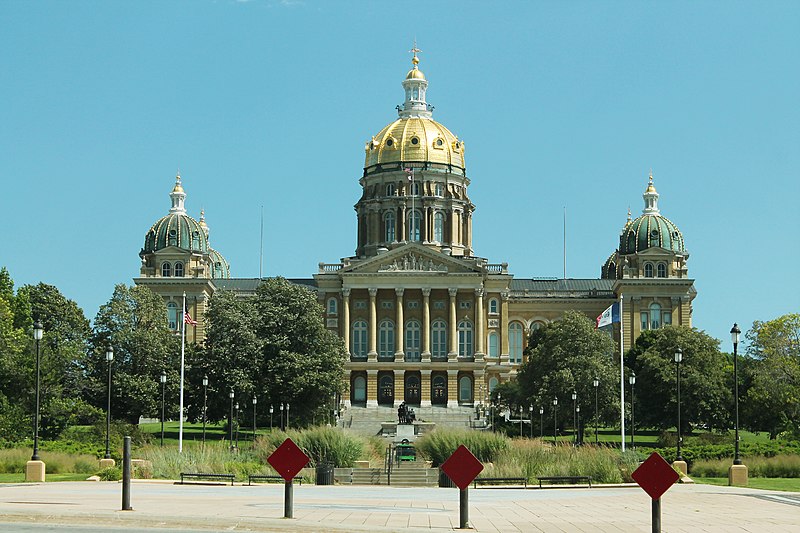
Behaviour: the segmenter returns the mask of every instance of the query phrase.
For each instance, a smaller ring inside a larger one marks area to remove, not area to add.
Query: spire
[[[649,177],[649,184],[643,196],[645,204],[643,214],[648,215],[659,215],[660,211],[657,204],[659,196],[653,184],[653,175],[651,170]]]
[[[413,48],[409,52],[413,53],[412,62],[413,67],[408,73],[402,84],[405,91],[405,101],[403,105],[398,107],[398,113],[401,118],[417,117],[430,118],[432,115],[433,106],[427,104],[425,97],[428,83],[423,73],[418,67],[419,62],[418,53],[422,51],[417,47],[415,39]]]
[[[186,195],[182,186],[180,173],[177,173],[175,186],[170,194],[172,205],[169,213],[187,214],[184,206],[184,202]]]
[[[203,208],[201,208],[199,223],[200,226],[203,230],[205,234],[207,239],[209,238],[209,229],[206,223],[205,218],[205,213]]]

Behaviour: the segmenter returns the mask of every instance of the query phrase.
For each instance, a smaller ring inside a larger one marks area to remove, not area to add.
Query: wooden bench
[[[248,485],[251,485],[253,481],[264,481],[268,482],[273,481],[285,482],[284,478],[278,475],[248,475]],[[299,482],[300,485],[302,485],[302,476],[295,476],[292,480]]]
[[[567,483],[578,484],[583,482],[588,483],[589,488],[591,488],[591,484],[592,478],[589,476],[544,476],[542,477],[537,477],[539,483],[539,487],[542,488],[542,482],[545,481],[555,483]]]
[[[473,487],[476,488],[479,483],[482,484],[503,483],[508,484],[522,484],[526,489],[527,485],[527,478],[523,477],[476,477],[473,482]]]
[[[181,484],[185,484],[184,483],[185,478],[191,478],[213,480],[224,480],[229,481],[233,487],[235,476],[234,474],[226,474],[204,473],[180,473],[181,479]]]

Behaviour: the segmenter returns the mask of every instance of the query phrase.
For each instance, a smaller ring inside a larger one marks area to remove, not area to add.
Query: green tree
[[[558,398],[558,426],[573,426],[573,410],[572,393],[577,391],[577,403],[581,408],[584,422],[594,417],[595,390],[593,384],[595,377],[599,378],[598,397],[599,417],[605,424],[619,419],[619,365],[612,339],[605,333],[596,329],[594,323],[581,313],[567,310],[562,318],[532,333],[529,342],[527,359],[521,367],[518,376],[523,406],[532,404],[538,414],[538,406],[543,406],[549,419],[553,420],[553,399]]]
[[[744,395],[741,407],[745,425],[754,430],[766,430],[774,440],[780,432],[787,432],[796,437],[800,435],[800,313],[785,315],[773,320],[764,322],[756,321],[746,335],[749,344],[745,352],[752,360],[745,375],[747,391]]]
[[[719,351],[719,341],[696,329],[682,326],[669,326],[660,329],[642,332],[626,356],[628,365],[634,369],[637,377],[636,388],[637,422],[644,426],[664,429],[677,425],[677,371],[674,356],[677,348],[682,349],[681,378],[681,424],[683,433],[687,434],[693,426],[701,424],[717,429],[730,427],[732,408],[732,389],[729,377],[729,359]]]
[[[120,285],[116,286],[111,299],[101,307],[95,319],[87,368],[91,381],[88,387],[88,394],[94,405],[105,410],[107,398],[107,378],[108,366],[105,355],[108,347],[113,347],[114,355],[112,370],[112,417],[137,424],[140,416],[152,416],[160,413],[161,397],[160,374],[165,370],[168,376],[167,396],[170,400],[170,413],[177,415],[176,409],[180,370],[180,339],[168,328],[166,306],[162,298],[147,287]]]
[[[345,352],[343,342],[324,326],[322,309],[312,292],[283,278],[266,279],[259,287],[254,298],[238,299],[229,293],[221,292],[213,296],[208,314],[206,371],[209,377],[209,391],[214,385],[216,393],[213,400],[209,397],[209,418],[224,419],[229,410],[228,389],[236,390],[237,401],[249,410],[253,393],[258,397],[260,413],[268,413],[269,404],[277,407],[282,402],[290,402],[292,425],[310,421],[316,412],[329,406],[334,395],[343,391]]]

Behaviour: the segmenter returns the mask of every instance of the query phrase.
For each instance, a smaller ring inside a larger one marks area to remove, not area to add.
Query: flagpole
[[[180,390],[179,413],[179,453],[182,453],[183,431],[184,394],[184,368],[185,346],[186,311],[186,295],[184,291],[183,296],[183,311],[181,319],[182,326],[181,329],[181,351],[180,374]]]
[[[620,294],[619,306],[620,320],[620,380],[621,416],[621,449],[623,453],[625,450],[625,394],[624,355],[624,347],[623,349],[624,336],[623,294]]]

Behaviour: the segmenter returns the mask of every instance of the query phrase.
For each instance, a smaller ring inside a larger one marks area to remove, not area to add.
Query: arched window
[[[440,197],[444,196],[443,191],[443,185],[440,183],[436,183],[434,186],[434,192],[435,196]]]
[[[434,216],[434,241],[439,242],[444,242],[443,234],[444,236],[444,215],[441,211],[437,211]]]
[[[653,303],[649,306],[650,316],[650,329],[659,329],[661,326],[661,305],[657,303]]]
[[[489,393],[491,394],[498,385],[498,379],[495,377],[491,377],[489,380]]]
[[[386,319],[379,323],[379,356],[385,358],[390,357],[394,358],[395,349],[394,326],[393,321]]]
[[[170,277],[172,274],[172,268],[170,263],[169,262],[165,262],[163,263],[162,264],[161,273],[162,277]]]
[[[394,213],[390,211],[386,213],[384,217],[385,233],[385,242],[394,242],[396,239],[395,221],[395,217]]]
[[[182,262],[179,261],[175,263],[174,268],[174,276],[177,277],[183,277],[184,275],[184,266]]]
[[[498,314],[498,300],[494,298],[493,298],[489,300],[489,314]]]
[[[353,381],[353,402],[366,402],[366,378],[363,376],[356,376]]]
[[[419,183],[415,181],[411,184],[410,189],[410,194],[413,196],[419,196]]]
[[[393,184],[388,184],[386,187],[386,196],[394,196],[395,194],[395,185]]]
[[[653,265],[652,263],[646,263],[644,267],[644,274],[646,278],[651,278],[654,276]]]
[[[489,357],[497,358],[499,354],[499,340],[498,336],[496,332],[491,332],[488,337],[489,351]]]
[[[473,331],[472,324],[466,319],[459,322],[457,330],[458,330],[458,355],[461,356],[468,357],[473,355]]]
[[[420,335],[421,327],[419,322],[415,320],[412,320],[407,322],[405,334],[405,360],[411,362],[417,362],[421,360],[420,347]]]
[[[408,235],[410,241],[420,241],[421,214],[418,210],[414,210],[409,212],[408,219]]]
[[[431,353],[432,357],[447,357],[447,327],[445,321],[437,318],[432,324],[431,331]]]
[[[662,278],[666,278],[667,276],[667,265],[664,263],[658,263],[657,268],[657,277]]]
[[[367,339],[368,329],[366,321],[362,320],[354,321],[352,328],[352,340],[351,347],[353,356],[363,357],[367,357]]]
[[[512,322],[509,326],[508,330],[509,348],[509,363],[522,363],[522,348],[523,328],[521,324],[517,322]]]
[[[177,304],[171,301],[167,303],[168,317],[169,328],[172,330],[178,330],[178,313]]]
[[[459,380],[459,403],[472,403],[473,399],[472,394],[472,379],[468,376],[462,376]]]
[[[329,315],[336,315],[337,313],[337,302],[336,298],[329,298],[328,301],[327,311]]]

